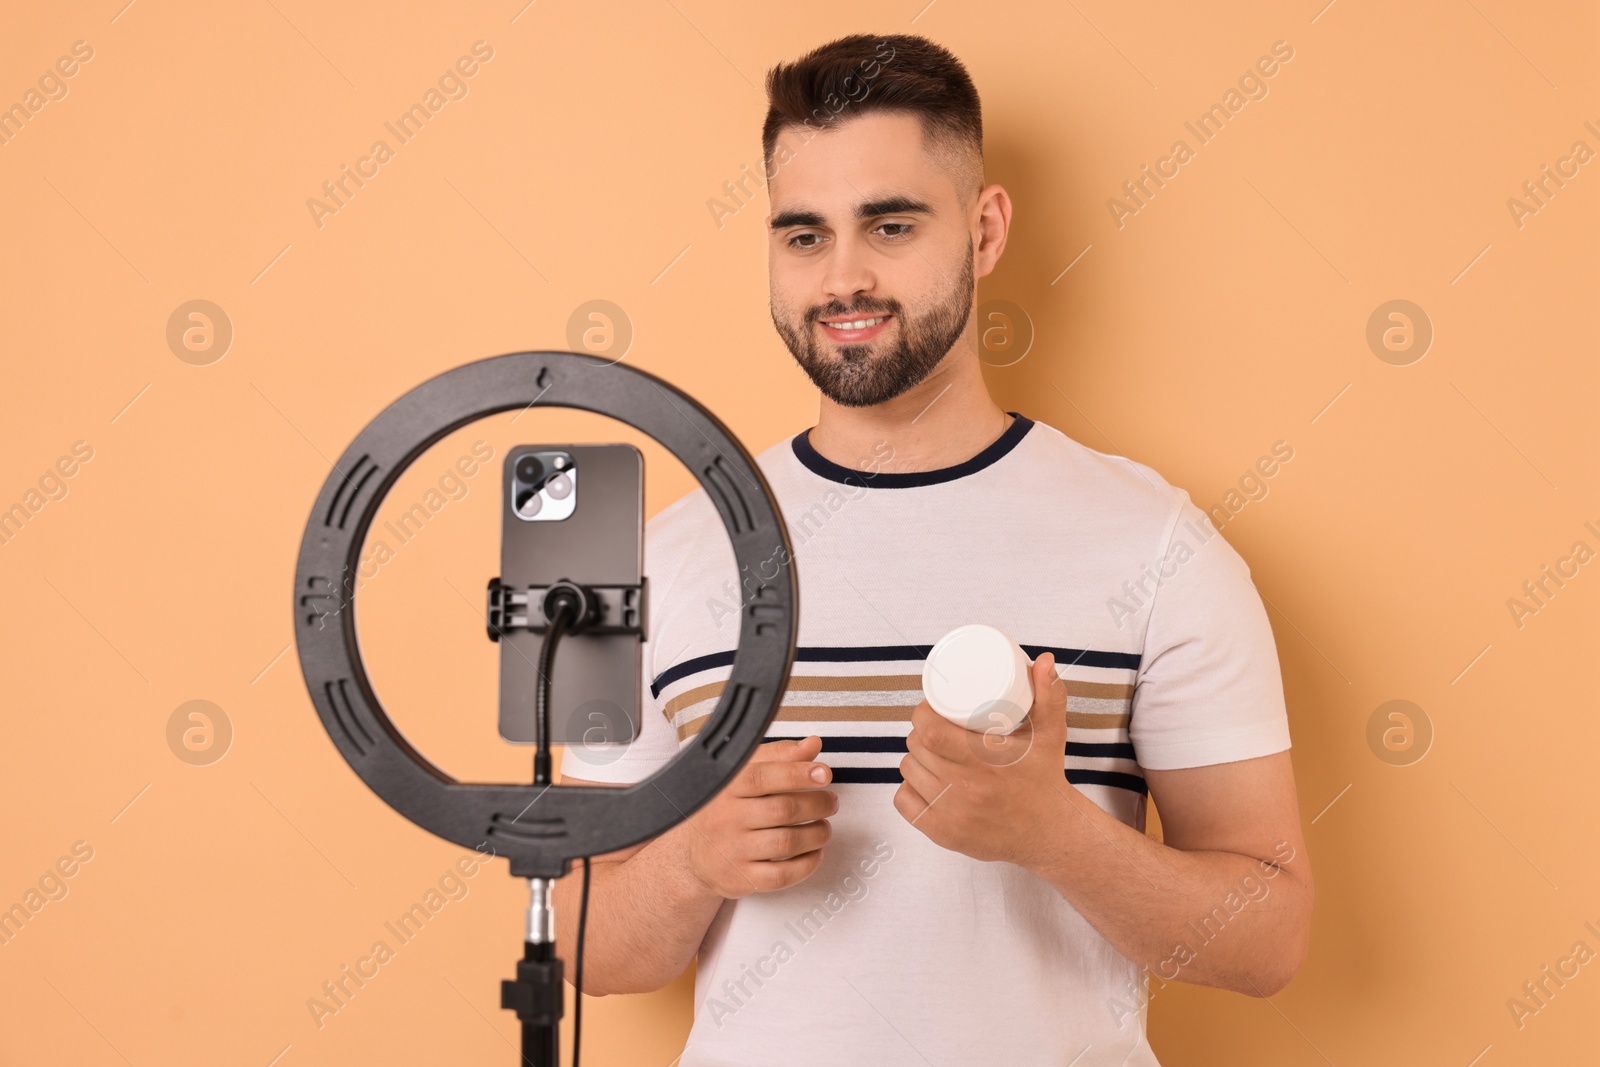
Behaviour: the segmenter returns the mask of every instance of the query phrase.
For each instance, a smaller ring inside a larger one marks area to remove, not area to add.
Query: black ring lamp
[[[394,401],[366,426],[344,452],[320,491],[301,543],[295,575],[294,628],[302,671],[321,722],[340,753],[368,787],[404,817],[439,836],[472,849],[488,841],[517,877],[551,880],[566,875],[571,860],[629,847],[671,829],[717,795],[760,745],[779,707],[793,664],[797,625],[797,586],[789,537],[770,488],[749,453],[718,419],[689,396],[646,372],[570,352],[536,350],[484,359],[437,375]],[[730,678],[704,728],[671,761],[646,780],[621,789],[459,782],[428,761],[396,729],[373,692],[361,657],[352,609],[360,547],[384,497],[402,473],[430,446],[462,426],[496,413],[535,405],[581,409],[618,419],[656,440],[697,476],[724,522],[741,573],[759,576],[743,607]]]

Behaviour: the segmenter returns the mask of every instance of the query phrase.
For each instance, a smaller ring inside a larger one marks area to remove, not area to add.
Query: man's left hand
[[[980,860],[1012,862],[1031,869],[1060,841],[1062,819],[1070,802],[1064,773],[1066,734],[1066,685],[1056,672],[1053,653],[1042,653],[1029,669],[1035,699],[1024,723],[1009,735],[965,729],[935,712],[925,699],[914,710],[907,754],[899,764],[904,781],[893,798],[896,810],[938,845]]]

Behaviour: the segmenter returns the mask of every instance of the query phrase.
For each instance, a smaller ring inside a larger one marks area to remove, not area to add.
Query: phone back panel
[[[521,445],[509,451],[502,469],[502,532],[501,581],[513,585],[547,585],[563,578],[585,585],[638,584],[642,575],[643,459],[638,449],[628,444],[576,445]],[[634,634],[567,634],[557,644],[552,672],[550,718],[552,744],[629,741],[637,736],[641,704],[641,638]],[[577,472],[575,505],[571,515],[558,521],[526,521],[512,512],[513,469],[518,456],[531,450],[560,450],[570,454]],[[545,635],[523,630],[501,635],[499,723],[503,739],[531,743],[537,741],[534,707],[539,657]]]

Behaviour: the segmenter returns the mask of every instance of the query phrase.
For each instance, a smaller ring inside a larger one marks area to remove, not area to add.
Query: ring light
[[[407,819],[443,838],[473,849],[487,840],[518,877],[553,879],[564,875],[571,859],[614,851],[653,837],[682,821],[721,791],[764,739],[787,684],[795,653],[797,589],[789,538],[770,488],[749,453],[720,421],[696,401],[653,375],[571,352],[537,351],[488,358],[439,374],[397,399],[368,424],[343,453],[318,496],[301,543],[295,577],[294,626],[301,668],[322,724],[345,760],[372,790]],[[650,436],[695,474],[724,521],[741,573],[764,576],[742,610],[731,675],[706,727],[675,758],[648,779],[622,789],[459,782],[431,763],[402,737],[375,696],[361,658],[352,607],[360,548],[382,501],[401,474],[432,444],[478,418],[534,405],[580,409],[615,418]]]

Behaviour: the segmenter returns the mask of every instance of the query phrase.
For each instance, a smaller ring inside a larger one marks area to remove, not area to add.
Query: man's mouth
[[[852,318],[839,318],[819,320],[828,336],[837,340],[865,340],[879,333],[892,316],[885,314],[871,316],[860,316]]]

